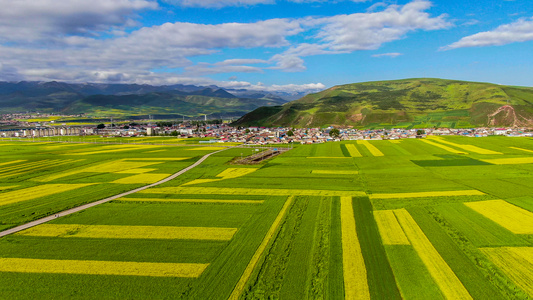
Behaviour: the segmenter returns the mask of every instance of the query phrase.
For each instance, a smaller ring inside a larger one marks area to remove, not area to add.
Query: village
[[[160,136],[173,136],[177,138],[204,138],[206,143],[238,143],[258,145],[298,143],[303,144],[323,143],[330,141],[361,140],[391,140],[415,138],[423,138],[429,135],[457,135],[471,137],[483,137],[492,135],[519,136],[533,136],[533,131],[528,128],[480,128],[458,129],[449,128],[377,129],[364,129],[331,127],[323,128],[290,128],[278,127],[274,128],[256,127],[234,127],[219,120],[215,122],[207,120],[203,121],[187,121],[178,123],[162,122],[139,124],[133,122],[125,125],[106,124],[78,126],[62,126],[58,123],[54,126],[26,122],[14,124],[8,129],[0,129],[0,137],[7,138],[37,138],[57,136],[90,136],[115,137]]]

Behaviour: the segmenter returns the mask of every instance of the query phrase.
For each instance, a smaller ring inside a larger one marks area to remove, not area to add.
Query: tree
[[[285,134],[290,137],[294,136],[294,132],[291,130],[290,130]]]
[[[334,128],[335,129],[331,129],[329,133],[330,136],[334,138],[336,138],[340,136],[340,131],[338,129]]]
[[[421,129],[418,129],[416,133],[418,135],[424,135],[425,133],[425,131]]]
[[[99,129],[104,129],[106,127],[105,124],[98,124],[96,128]]]

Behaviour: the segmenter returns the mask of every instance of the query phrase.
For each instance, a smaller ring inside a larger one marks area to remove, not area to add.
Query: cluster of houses
[[[4,130],[0,130],[0,137],[29,137],[70,136],[89,135],[130,137],[141,136],[157,136],[164,135],[182,138],[203,138],[210,139],[215,142],[232,142],[261,145],[272,144],[300,143],[305,144],[332,141],[369,139],[374,140],[393,139],[422,138],[428,135],[457,135],[473,137],[479,137],[493,135],[520,136],[533,136],[533,130],[526,128],[484,128],[462,129],[440,128],[416,129],[372,129],[336,128],[332,127],[324,128],[293,128],[233,127],[226,124],[210,124],[206,122],[184,122],[168,126],[158,126],[150,124],[132,124],[124,126],[107,126],[47,127],[24,128]]]

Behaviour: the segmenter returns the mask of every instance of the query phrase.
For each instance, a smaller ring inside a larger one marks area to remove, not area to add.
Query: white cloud
[[[498,46],[512,43],[529,41],[533,40],[533,18],[521,19],[513,23],[502,25],[492,31],[482,32],[465,37],[458,41],[447,46],[441,48],[441,50],[448,50],[460,48],[471,47]]]
[[[232,89],[244,89],[262,91],[272,92],[277,91],[291,93],[312,93],[321,91],[325,89],[326,87],[323,83],[313,83],[297,85],[298,84],[278,85],[272,85],[268,86],[260,82],[256,84],[252,84],[248,82],[242,81],[231,81],[229,82],[217,82],[216,86],[217,85],[225,88]]]
[[[68,35],[86,35],[90,36],[114,28],[135,25],[132,15],[134,12],[146,9],[157,9],[157,1],[149,0],[62,0],[0,0],[0,41],[25,42],[46,39]]]
[[[393,58],[403,55],[402,53],[384,53],[380,54],[375,54],[371,56],[377,58],[384,57],[388,57]]]
[[[301,58],[295,55],[278,54],[272,57],[271,61],[276,62],[276,66],[274,67],[270,67],[270,69],[277,69],[282,70],[286,72],[299,72],[303,71],[307,69],[304,64],[304,60]]]
[[[424,11],[431,7],[431,2],[423,0],[416,0],[403,6],[393,5],[388,6],[385,10],[379,12],[363,13],[359,13],[347,15],[339,15],[334,17],[311,20],[311,22],[318,25],[323,24],[317,37],[329,46],[330,49],[338,51],[377,50],[383,43],[389,42],[403,38],[408,32],[419,30],[435,30],[449,27],[451,24],[445,20],[446,15],[442,15],[434,18]]]
[[[303,31],[298,22],[285,19],[269,19],[271,20],[261,21],[254,23],[226,23],[215,25],[210,25],[190,23],[168,23],[158,26],[143,28],[133,33],[125,39],[134,43],[142,42],[157,45],[157,46],[199,48],[205,49],[218,48],[236,48],[275,47],[286,46],[290,44],[284,37],[297,34]]]
[[[54,80],[74,82],[117,82],[163,84],[181,83],[198,84],[207,84],[214,81],[200,76],[223,73],[260,73],[266,70],[279,70],[287,72],[300,72],[306,70],[304,58],[309,56],[344,53],[360,50],[376,49],[384,43],[401,38],[409,32],[416,30],[434,30],[449,26],[444,16],[432,17],[424,11],[431,7],[428,1],[417,0],[403,6],[391,5],[379,12],[371,12],[322,18],[312,17],[301,19],[272,19],[249,23],[224,23],[215,25],[177,22],[136,29],[123,30],[128,26],[133,26],[138,10],[158,8],[156,0],[16,0],[0,0],[6,9],[0,11],[0,80]],[[214,63],[192,63],[192,58],[218,53],[228,48],[246,51],[272,56],[267,60],[250,58],[244,59],[229,59]],[[194,1],[198,3],[235,3],[240,1],[220,1]],[[163,69],[168,72],[151,71]],[[299,2],[321,2],[304,0]],[[251,4],[255,1],[241,1]],[[295,44],[294,40],[303,41]]]

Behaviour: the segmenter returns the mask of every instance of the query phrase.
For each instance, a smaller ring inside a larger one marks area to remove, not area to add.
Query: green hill
[[[476,126],[533,126],[533,88],[496,85],[496,84],[437,79],[407,79],[403,80],[368,82],[336,86],[318,93],[308,95],[300,99],[281,106],[258,109],[244,116],[233,124],[243,126],[267,126],[318,127],[333,125],[372,128],[415,128],[440,127],[465,128]]]

